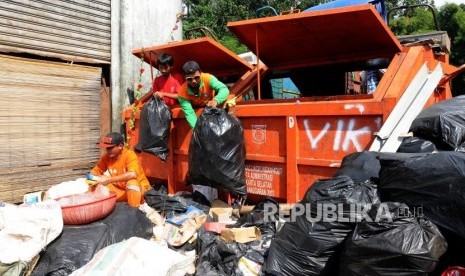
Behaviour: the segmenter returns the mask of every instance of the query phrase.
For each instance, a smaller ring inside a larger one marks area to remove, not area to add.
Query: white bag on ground
[[[61,207],[55,200],[47,200],[42,202],[33,204],[12,205],[8,204],[0,208],[0,263],[8,264],[20,261],[28,262],[35,256],[61,233],[63,228],[63,223]]]
[[[168,248],[151,241],[135,237],[130,238],[130,239],[111,245],[100,250],[92,259],[89,263],[70,274],[76,276],[82,275],[89,276],[93,275],[97,276],[108,275],[114,276],[119,275],[123,276],[132,275],[139,275],[166,276],[164,275],[179,276],[187,274],[193,271],[188,271],[192,266],[195,259],[195,253],[183,255]]]

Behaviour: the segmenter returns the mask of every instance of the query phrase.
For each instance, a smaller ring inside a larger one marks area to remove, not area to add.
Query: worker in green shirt
[[[214,76],[210,74],[202,72],[198,63],[194,61],[188,61],[183,66],[183,70],[186,82],[183,84],[178,91],[178,100],[184,112],[187,121],[192,129],[194,128],[197,121],[197,117],[194,110],[194,107],[200,107],[211,106],[215,107],[222,104],[230,93],[228,87]]]

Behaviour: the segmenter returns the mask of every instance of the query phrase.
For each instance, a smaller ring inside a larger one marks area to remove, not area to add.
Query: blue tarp
[[[329,9],[336,8],[352,6],[365,4],[369,3],[374,5],[378,12],[380,14],[384,21],[386,21],[386,11],[385,7],[384,0],[370,0],[372,1],[366,0],[337,0],[311,7],[303,11],[305,12],[312,11],[316,11]]]

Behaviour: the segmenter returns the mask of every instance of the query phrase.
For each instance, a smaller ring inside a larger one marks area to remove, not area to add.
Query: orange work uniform
[[[107,186],[110,191],[116,192],[117,196],[117,201],[127,201],[129,205],[136,207],[140,206],[140,204],[144,202],[143,196],[146,191],[150,189],[150,185],[140,164],[136,154],[132,151],[124,148],[120,155],[116,158],[112,158],[105,154],[97,163],[91,172],[94,175],[103,175],[107,169],[111,177],[118,176],[128,172],[134,172],[138,175],[136,179],[131,179],[126,182],[119,182],[109,183]]]

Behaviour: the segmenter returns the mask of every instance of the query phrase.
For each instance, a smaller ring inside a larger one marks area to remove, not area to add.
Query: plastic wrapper
[[[145,105],[141,111],[140,115],[139,138],[139,142],[134,147],[136,151],[141,151],[151,153],[159,157],[163,162],[168,158],[169,152],[168,144],[171,124],[172,113],[169,107],[163,102],[165,101],[152,97]]]
[[[221,188],[230,192],[235,196],[246,197],[245,160],[245,145],[243,129],[241,122],[235,117],[228,114],[225,110],[212,107],[206,107],[198,120],[193,132],[190,142],[188,157],[189,168],[186,177],[186,184],[191,184],[209,186],[217,188]]]
[[[442,276],[465,276],[465,267],[458,266],[454,266],[446,269],[441,275]]]

